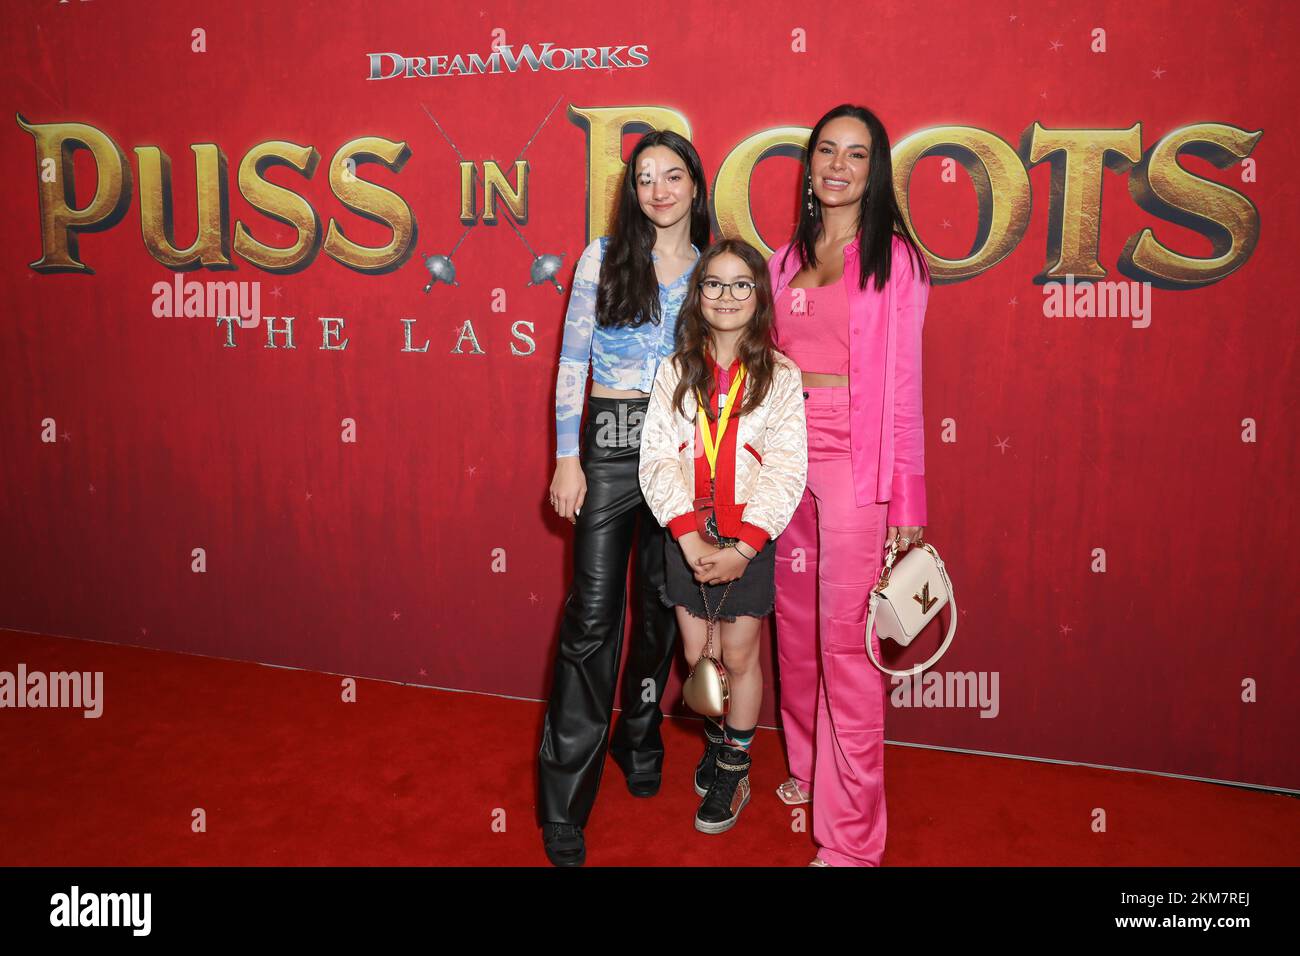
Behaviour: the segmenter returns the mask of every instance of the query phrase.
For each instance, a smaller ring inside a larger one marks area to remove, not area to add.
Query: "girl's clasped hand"
[[[739,579],[744,573],[750,559],[741,554],[739,549],[747,547],[743,544],[726,548],[718,548],[704,543],[700,549],[701,553],[697,556],[687,555],[688,563],[692,570],[696,581],[705,584],[727,583]]]

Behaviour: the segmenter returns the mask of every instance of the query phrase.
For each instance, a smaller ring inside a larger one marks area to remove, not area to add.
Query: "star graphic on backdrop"
[[[1040,94],[1040,98],[1046,99],[1048,94],[1047,95],[1047,91],[1042,91]]]
[[[999,437],[994,446],[999,448],[1003,454],[1005,454],[1006,448],[1009,447],[1009,436],[1005,439]]]
[[[271,296],[278,299],[282,295],[281,288],[277,286],[272,289],[270,293]]]
[[[70,441],[70,433],[65,430],[61,434],[62,439],[65,441]]]
[[[145,627],[141,627],[140,630],[141,634],[147,636],[149,630]]]
[[[392,619],[395,621],[400,619],[400,612],[394,610],[391,614]]]
[[[1018,297],[1013,296],[1008,303],[1011,306],[1018,306]]]
[[[92,483],[89,486],[89,492],[93,494],[95,493],[95,487]]]
[[[951,228],[951,224],[949,220],[945,218],[941,223],[942,227],[946,229]]]
[[[466,468],[466,473],[472,477],[476,474],[476,466],[471,465]]]
[[[1013,14],[1011,14],[1009,18],[1009,22],[1013,22],[1017,19],[1017,15]]]
[[[1166,71],[1161,68],[1157,68],[1152,71],[1153,78],[1160,79]]]
[[[529,601],[534,604],[538,603],[539,599],[538,595],[536,593],[530,592],[529,597]]]
[[[306,501],[310,501],[312,497],[312,493],[306,491],[305,495],[305,499]]]
[[[1061,625],[1059,629],[1063,635],[1068,637],[1069,632],[1073,629],[1068,625]]]
[[[1063,45],[1059,40],[1055,40],[1051,43],[1050,47],[1053,52],[1057,52]]]
[[[423,677],[427,676],[427,672],[425,668],[421,667],[418,672],[419,676]]]

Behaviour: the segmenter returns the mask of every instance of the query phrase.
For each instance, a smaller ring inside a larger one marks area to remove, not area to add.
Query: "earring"
[[[815,213],[815,206],[811,181],[809,178],[807,185],[807,200],[806,204],[809,214],[812,215]]]

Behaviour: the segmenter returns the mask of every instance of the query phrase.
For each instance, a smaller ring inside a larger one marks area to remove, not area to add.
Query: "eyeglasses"
[[[714,279],[707,279],[700,283],[700,291],[704,298],[711,300],[718,300],[722,295],[723,289],[730,289],[732,298],[738,301],[743,301],[749,298],[755,287],[755,283],[748,280],[740,280],[729,283],[724,283]]]

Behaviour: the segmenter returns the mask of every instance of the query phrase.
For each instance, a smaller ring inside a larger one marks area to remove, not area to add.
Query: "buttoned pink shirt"
[[[856,503],[860,507],[875,502],[889,502],[887,521],[890,526],[923,526],[927,523],[922,402],[922,329],[930,285],[916,272],[903,239],[893,236],[892,273],[883,290],[877,291],[870,277],[866,289],[859,289],[859,238],[844,247],[843,281],[849,304],[850,366],[848,375],[850,399],[850,447]],[[797,248],[781,268],[789,242],[775,251],[768,264],[774,298],[801,270]]]

